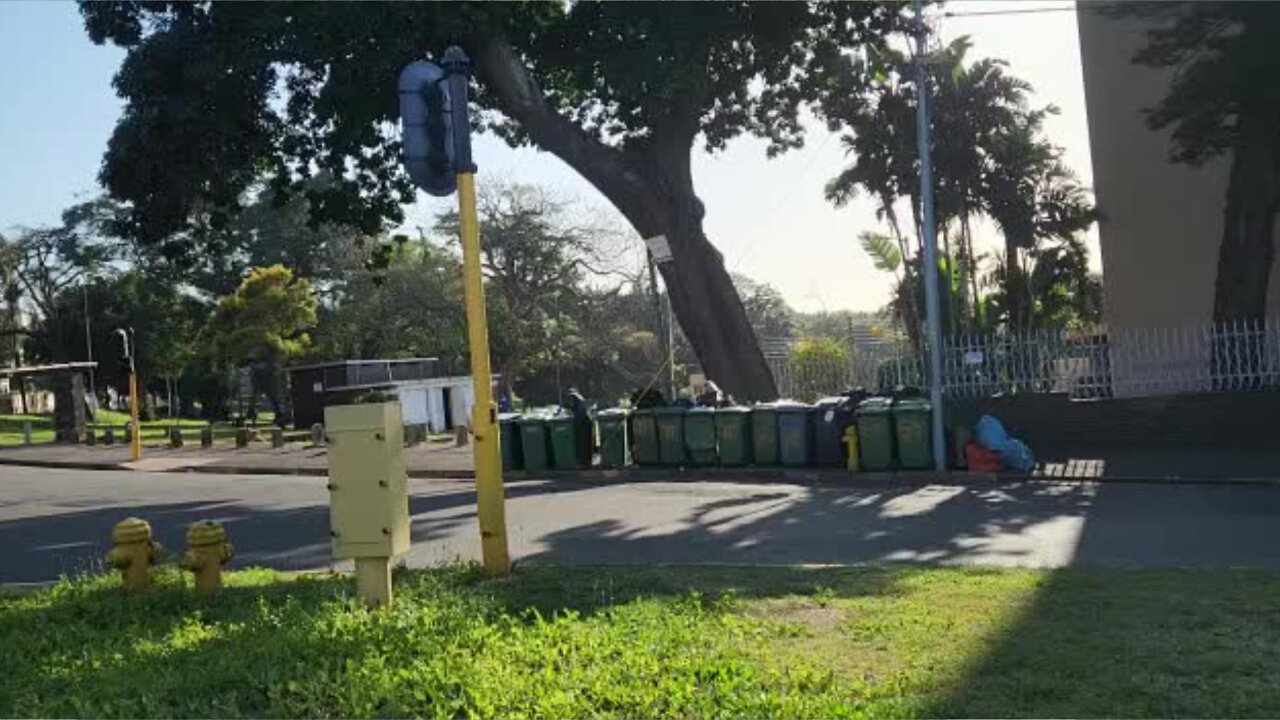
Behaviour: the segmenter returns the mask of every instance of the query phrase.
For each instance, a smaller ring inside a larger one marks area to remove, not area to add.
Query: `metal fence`
[[[1061,392],[1076,398],[1160,395],[1187,392],[1242,391],[1280,388],[1280,317],[1269,321],[1245,321],[1198,326],[1139,328],[1042,329],[1020,333],[954,337],[943,349],[944,392],[953,397],[981,397],[996,393]],[[809,400],[859,386],[878,391],[901,385],[925,387],[926,352],[916,352],[905,342],[847,343],[845,361],[797,365],[792,356],[772,348],[768,355],[781,395]]]

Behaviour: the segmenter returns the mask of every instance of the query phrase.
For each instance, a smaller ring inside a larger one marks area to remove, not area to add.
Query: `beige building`
[[[1077,13],[1096,201],[1103,218],[1098,225],[1104,276],[1104,317],[1110,332],[1112,373],[1119,386],[1143,379],[1172,376],[1186,380],[1179,389],[1199,389],[1207,382],[1209,350],[1206,331],[1191,330],[1211,324],[1218,253],[1222,233],[1229,158],[1218,158],[1198,168],[1169,162],[1170,130],[1151,131],[1145,124],[1142,110],[1155,105],[1165,96],[1173,70],[1133,64],[1134,54],[1146,44],[1147,21],[1109,17],[1090,2],[1078,2]],[[1267,314],[1280,314],[1280,267],[1272,270]]]

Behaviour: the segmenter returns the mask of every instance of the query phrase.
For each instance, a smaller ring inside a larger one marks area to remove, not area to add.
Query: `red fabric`
[[[1001,468],[1000,456],[975,443],[969,443],[966,447],[966,456],[969,472],[998,472]]]

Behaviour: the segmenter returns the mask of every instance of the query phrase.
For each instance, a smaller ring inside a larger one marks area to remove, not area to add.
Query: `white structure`
[[[470,376],[454,376],[398,383],[387,391],[396,397],[402,406],[403,417],[405,425],[426,425],[430,433],[442,433],[454,426],[468,424],[474,401],[474,392]]]

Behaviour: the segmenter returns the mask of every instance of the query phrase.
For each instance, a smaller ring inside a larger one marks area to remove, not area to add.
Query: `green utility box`
[[[524,469],[528,472],[541,472],[547,470],[549,454],[548,449],[547,426],[545,418],[534,416],[526,416],[517,421],[520,432]]]
[[[675,407],[665,407],[654,410],[658,430],[660,459],[662,465],[671,466],[678,466],[687,464],[689,460],[684,435],[684,420],[688,412],[687,408]]]
[[[718,408],[715,417],[715,422],[720,464],[727,466],[740,466],[750,464],[752,460],[752,421],[753,411],[749,408],[739,407]]]
[[[776,407],[778,430],[779,458],[782,464],[789,467],[804,467],[811,464],[812,450],[812,425],[814,408],[806,404],[787,404],[779,403]]]
[[[930,403],[923,399],[910,398],[900,400],[893,406],[893,413],[899,463],[904,469],[928,469],[933,467],[932,448],[931,416],[932,412]]]
[[[647,408],[635,411],[631,416],[630,421],[632,452],[632,457],[635,463],[642,466],[655,466],[661,464],[660,443],[655,409]]]
[[[717,458],[716,410],[708,407],[696,407],[688,410],[684,420],[684,434],[685,444],[691,464],[698,465],[715,465]]]
[[[872,397],[863,401],[855,412],[855,420],[857,427],[862,469],[868,471],[886,471],[893,469],[894,459],[894,435],[892,409],[892,399],[883,397]]]
[[[778,430],[775,406],[771,404],[758,404],[751,408],[751,454],[755,465],[777,465],[779,461],[778,444]]]
[[[557,470],[571,470],[579,468],[579,460],[577,450],[577,435],[573,417],[568,415],[557,415],[547,420],[547,432],[549,437],[551,449],[551,466]]]
[[[599,438],[601,465],[607,468],[622,468],[628,464],[628,447],[627,424],[628,412],[623,409],[608,409],[597,413],[597,422]]]
[[[500,442],[503,471],[521,470],[524,466],[521,437],[518,423],[522,416],[517,413],[507,413],[499,415]]]

